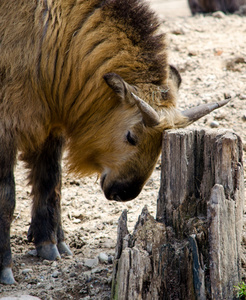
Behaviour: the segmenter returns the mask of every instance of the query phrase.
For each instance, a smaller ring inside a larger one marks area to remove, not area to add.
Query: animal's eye
[[[137,143],[137,142],[136,138],[132,135],[130,131],[128,131],[127,136],[126,135],[127,140],[131,145],[135,146]]]

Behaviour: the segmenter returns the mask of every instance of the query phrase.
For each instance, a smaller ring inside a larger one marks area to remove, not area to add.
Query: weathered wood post
[[[233,286],[240,281],[240,251],[242,236],[242,225],[244,198],[244,188],[242,158],[242,143],[239,137],[234,133],[226,131],[181,130],[165,132],[163,137],[162,170],[161,184],[157,206],[157,215],[156,220],[150,216],[146,208],[144,208],[132,235],[127,232],[127,215],[125,210],[119,221],[115,263],[112,290],[112,299],[123,299],[127,300],[146,299],[152,300],[167,299],[202,299],[233,299]]]

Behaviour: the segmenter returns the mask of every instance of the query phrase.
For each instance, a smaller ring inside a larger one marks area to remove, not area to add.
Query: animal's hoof
[[[5,284],[15,284],[16,282],[13,276],[13,274],[11,268],[7,267],[9,268],[3,268],[0,272],[0,283]]]
[[[61,259],[61,257],[58,250],[57,246],[54,244],[44,244],[46,245],[41,245],[37,247],[36,246],[37,254],[37,255],[45,259],[50,260],[54,260]]]
[[[68,245],[66,245],[66,244],[63,240],[63,242],[58,243],[57,248],[58,246],[58,250],[60,254],[64,254],[70,256],[74,255],[73,254],[70,249]]]

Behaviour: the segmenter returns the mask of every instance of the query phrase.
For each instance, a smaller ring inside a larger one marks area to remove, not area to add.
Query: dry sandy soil
[[[34,248],[32,244],[28,244],[26,236],[30,221],[30,209],[31,205],[30,188],[25,184],[26,172],[19,162],[16,171],[16,186],[17,202],[11,234],[11,240],[14,263],[13,270],[18,285],[8,286],[0,285],[0,293],[1,297],[29,294],[44,299],[110,299],[110,289],[112,273],[112,261],[116,242],[117,222],[122,210],[126,208],[128,212],[128,227],[132,230],[144,205],[148,205],[149,211],[155,215],[159,187],[160,173],[158,166],[142,192],[137,199],[127,203],[108,202],[104,197],[101,191],[96,177],[78,179],[64,171],[63,178],[63,200],[62,213],[66,239],[74,254],[72,258],[64,257],[59,261],[51,262],[29,255],[28,251]],[[190,107],[196,104],[219,100],[231,95],[232,99],[228,105],[197,122],[194,127],[209,128],[214,125],[218,128],[225,128],[235,131],[242,138],[244,145],[244,164],[246,165],[245,157],[246,151],[246,46],[245,40],[246,32],[246,22],[245,17],[236,15],[202,16],[191,17],[185,1],[159,1],[149,1],[158,12],[162,21],[162,30],[167,33],[167,37],[170,43],[169,50],[170,62],[178,67],[181,73],[183,80],[179,95],[179,105],[181,109]],[[101,252],[109,256],[108,262],[98,263],[96,259]],[[84,265],[92,262],[88,259],[95,259],[95,265],[91,267]]]

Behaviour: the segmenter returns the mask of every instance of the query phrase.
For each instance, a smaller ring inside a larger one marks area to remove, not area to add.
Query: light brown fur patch
[[[134,128],[141,120],[141,113],[135,108],[122,106],[114,93],[102,78],[108,72],[116,72],[127,82],[137,88],[139,95],[162,115],[164,109],[176,107],[176,93],[168,74],[165,37],[158,34],[158,20],[144,2],[136,0],[118,1],[109,0],[105,1],[93,0],[89,1],[55,0],[42,1],[26,0],[20,1],[6,0],[1,3],[0,12],[0,73],[1,79],[0,101],[1,127],[17,144],[19,149],[25,153],[40,148],[51,131],[67,136],[71,170],[84,174],[102,171],[102,165],[109,165],[115,169],[135,152],[128,145],[122,146],[125,133],[129,128]],[[146,148],[153,139],[153,132],[158,132],[157,144],[160,152],[161,128],[147,134],[144,128],[141,134],[146,140]],[[135,14],[134,22],[127,19],[123,13]],[[129,11],[124,12],[119,5],[125,5]],[[148,152],[154,151],[151,146]]]

